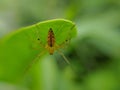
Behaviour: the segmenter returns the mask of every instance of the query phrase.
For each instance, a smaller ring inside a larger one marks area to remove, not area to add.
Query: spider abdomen
[[[51,27],[48,33],[48,35],[47,42],[49,47],[54,47],[55,42],[55,38],[54,33]]]

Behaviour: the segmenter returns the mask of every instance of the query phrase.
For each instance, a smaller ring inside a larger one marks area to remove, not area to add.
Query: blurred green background
[[[120,0],[0,0],[0,37],[2,37],[13,30],[30,25],[34,24],[41,21],[58,18],[64,18],[72,21],[76,23],[78,33],[77,37],[72,40],[70,46],[65,50],[63,50],[65,55],[69,60],[74,68],[75,71],[72,71],[69,65],[67,65],[59,54],[56,54],[53,56],[46,55],[41,61],[36,64],[36,67],[33,66],[31,72],[28,72],[25,79],[22,83],[13,83],[1,80],[0,83],[0,90],[120,90]]]

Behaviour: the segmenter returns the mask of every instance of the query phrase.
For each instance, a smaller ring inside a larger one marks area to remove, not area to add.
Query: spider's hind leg
[[[59,50],[56,51],[63,57],[63,58],[67,64],[71,66],[71,64],[65,55]]]

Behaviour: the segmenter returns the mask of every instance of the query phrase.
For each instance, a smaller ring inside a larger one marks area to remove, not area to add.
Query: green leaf
[[[60,19],[56,19],[54,20],[50,20],[38,23],[28,27],[22,28],[13,32],[8,35],[7,35],[1,39],[0,44],[0,79],[4,81],[6,80],[12,82],[16,82],[18,79],[19,78],[23,76],[25,70],[34,59],[37,58],[37,55],[42,52],[46,50],[45,47],[45,46],[47,43],[47,37],[49,29],[52,28],[55,35],[55,40],[58,45],[63,43],[68,39],[70,39],[76,36],[77,32],[76,33],[76,28],[74,23],[68,20]],[[43,55],[40,56],[40,57],[41,58]],[[50,52],[46,51],[47,52],[49,53]],[[42,42],[42,46],[41,44]],[[38,40],[39,39],[41,40]]]

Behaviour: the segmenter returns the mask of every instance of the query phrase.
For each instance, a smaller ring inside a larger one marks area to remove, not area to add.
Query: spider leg
[[[77,71],[75,69],[66,57],[63,53],[58,50],[57,50],[60,55],[62,56],[66,63],[70,66],[72,71],[77,74]]]
[[[57,50],[58,52],[63,58],[68,65],[72,65],[71,64],[67,58],[65,56],[60,50]]]
[[[39,33],[39,27],[36,23],[35,27],[36,25],[37,30],[35,30],[35,32],[37,37],[36,41],[37,40],[39,45],[43,47],[44,47],[46,46],[42,43]]]
[[[38,32],[38,30],[34,30],[32,31],[29,33],[27,33],[26,31],[25,36],[27,36],[28,40],[32,43],[30,47],[31,47],[36,50],[39,50],[41,48],[45,48],[45,46],[42,42]],[[31,36],[30,33],[33,33]],[[36,27],[37,27],[37,26],[36,25]]]
[[[25,75],[33,65],[34,64],[38,62],[40,57],[47,51],[45,50],[43,51],[36,56],[30,63],[25,70],[25,73],[24,71]]]

